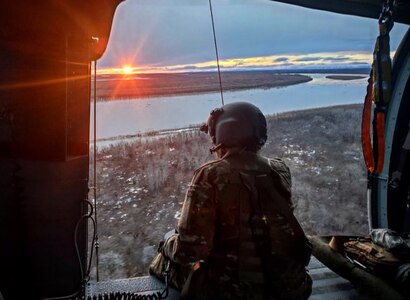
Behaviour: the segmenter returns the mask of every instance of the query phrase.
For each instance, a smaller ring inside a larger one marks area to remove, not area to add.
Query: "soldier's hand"
[[[166,251],[167,253],[167,250],[172,252],[173,250],[174,243],[178,236],[177,234],[173,234],[166,239],[162,245],[161,252],[167,257],[168,257]]]
[[[165,240],[161,240],[159,243],[158,248],[157,246],[157,250],[158,254],[160,252],[162,252],[163,246],[164,248]]]

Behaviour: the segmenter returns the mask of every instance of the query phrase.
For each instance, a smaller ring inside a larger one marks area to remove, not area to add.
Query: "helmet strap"
[[[222,148],[223,144],[221,143],[217,144],[219,145],[214,145],[213,147],[209,149],[211,154],[212,154]]]

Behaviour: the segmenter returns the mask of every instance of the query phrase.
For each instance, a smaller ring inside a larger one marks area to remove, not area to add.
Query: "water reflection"
[[[161,97],[156,97],[141,99],[122,100],[97,103],[97,139],[105,139],[125,135],[133,135],[153,130],[159,130],[185,127],[189,125],[201,123],[205,121],[210,110],[221,105],[220,94],[215,92],[207,94]],[[352,80],[334,80],[325,78],[328,74],[306,74],[314,79],[310,82],[287,87],[267,89],[258,89],[230,92],[224,94],[225,103],[240,101],[248,101],[254,103],[266,114],[271,114],[288,111],[319,107],[362,102],[366,92],[367,78]]]

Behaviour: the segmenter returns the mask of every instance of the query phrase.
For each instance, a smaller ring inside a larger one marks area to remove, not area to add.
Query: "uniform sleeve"
[[[282,195],[287,201],[292,210],[294,209],[294,205],[292,199],[292,183],[290,170],[288,166],[280,159],[270,159],[270,164],[272,168],[277,175],[279,180],[280,186],[278,187],[280,187],[279,191]]]
[[[173,261],[182,264],[192,263],[206,258],[213,246],[213,241],[215,229],[216,210],[215,195],[215,189],[212,183],[210,173],[206,170],[200,169],[194,175],[187,191],[178,225],[178,233],[167,240],[163,249],[164,254]]]

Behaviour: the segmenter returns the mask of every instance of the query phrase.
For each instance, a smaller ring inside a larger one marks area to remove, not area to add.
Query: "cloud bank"
[[[219,53],[225,69],[260,67],[273,67],[277,65],[319,63],[348,63],[342,53],[365,53],[369,54],[373,51],[374,41],[378,33],[377,20],[341,15],[308,9],[266,0],[213,0],[214,14]],[[98,64],[101,69],[118,68],[128,65],[140,70],[183,69],[209,69],[215,60],[215,53],[209,9],[208,0],[128,0],[119,5],[115,15],[110,39],[106,52]],[[396,24],[391,39],[391,48],[396,49],[399,41],[407,27]]]

